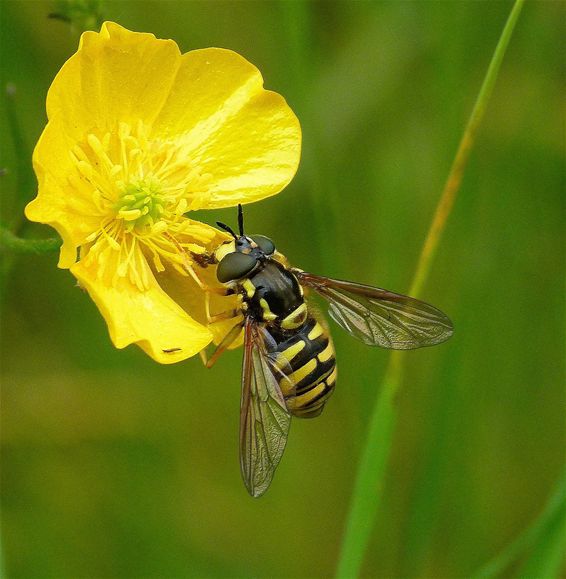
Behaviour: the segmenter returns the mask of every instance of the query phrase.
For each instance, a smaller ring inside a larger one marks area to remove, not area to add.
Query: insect
[[[446,315],[433,306],[413,298],[370,286],[318,276],[290,266],[284,256],[276,250],[273,241],[262,235],[245,235],[241,204],[238,208],[239,236],[224,223],[216,223],[234,238],[221,244],[211,255],[193,256],[202,267],[217,265],[216,278],[224,286],[226,295],[235,294],[238,298],[238,310],[208,317],[214,321],[238,314],[239,320],[205,363],[209,368],[223,352],[243,334],[244,344],[240,424],[240,461],[242,477],[248,492],[254,497],[259,497],[268,489],[285,448],[292,416],[303,418],[317,417],[335,388],[337,372],[334,347],[326,323],[305,300],[305,289],[312,289],[328,301],[330,317],[351,335],[368,345],[394,349],[411,349],[438,344],[450,338],[453,332],[452,323]]]

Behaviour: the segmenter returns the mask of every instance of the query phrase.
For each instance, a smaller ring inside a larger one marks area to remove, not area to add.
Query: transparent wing
[[[416,299],[378,288],[346,281],[332,279],[296,270],[292,270],[302,284],[312,288],[329,301],[329,314],[338,324],[352,335],[367,344],[393,349],[411,349],[434,345],[446,341],[453,334],[453,326],[449,318],[437,308]]]
[[[270,337],[266,330],[249,318],[245,321],[244,342],[244,355],[242,377],[242,390],[240,424],[240,460],[242,477],[249,493],[254,497],[260,497],[268,488],[285,449],[291,418],[286,406],[279,383],[284,380],[288,380],[268,352],[267,344]]]

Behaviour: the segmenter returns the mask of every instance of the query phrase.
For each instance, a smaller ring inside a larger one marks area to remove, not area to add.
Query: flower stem
[[[453,162],[432,222],[422,249],[417,268],[409,294],[418,296],[426,280],[447,220],[450,214],[458,191],[460,187],[464,171],[479,127],[482,121],[499,72],[500,67],[513,31],[525,0],[516,0],[501,35],[485,77]]]
[[[365,445],[361,457],[347,519],[337,572],[337,578],[351,579],[358,576],[381,503],[387,464],[390,454],[397,415],[394,405],[394,399],[402,381],[402,358],[400,352],[392,352],[379,394],[376,400]],[[425,241],[409,293],[417,297],[428,277],[434,257],[458,192],[471,150],[499,72],[500,66],[525,0],[516,0],[499,39],[471,114],[458,148]]]
[[[0,252],[10,252],[22,254],[43,254],[55,252],[60,248],[62,242],[59,238],[36,239],[22,239],[3,227],[0,227]]]
[[[17,112],[17,91],[15,85],[8,83],[5,88],[5,98],[6,114],[8,122],[8,126],[15,152],[16,199],[14,205],[11,209],[13,212],[13,217],[9,225],[11,230],[19,233],[25,222],[23,215],[23,210],[25,205],[30,199],[33,193],[36,189],[35,179],[30,162],[31,157]]]

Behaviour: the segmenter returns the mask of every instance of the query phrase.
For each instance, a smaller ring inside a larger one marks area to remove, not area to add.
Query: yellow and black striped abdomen
[[[288,391],[288,380],[282,380],[280,384],[289,412],[296,417],[307,418],[316,417],[322,412],[324,405],[334,389],[336,380],[336,367],[335,352],[329,333],[312,315],[308,315],[306,321],[292,336],[277,344],[276,351],[281,360],[280,366],[295,386],[292,391]]]

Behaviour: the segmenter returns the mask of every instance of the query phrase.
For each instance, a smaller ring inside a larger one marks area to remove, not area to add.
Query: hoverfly
[[[453,332],[452,323],[446,315],[435,307],[413,298],[370,286],[319,276],[291,267],[269,238],[261,235],[245,235],[242,208],[238,205],[239,236],[224,223],[216,223],[234,238],[223,243],[210,255],[192,255],[200,266],[217,265],[216,278],[226,288],[225,295],[235,294],[238,298],[239,308],[228,315],[241,314],[238,322],[217,347],[209,360],[204,359],[207,367],[211,367],[221,353],[243,334],[244,340],[240,426],[240,461],[242,478],[250,495],[258,498],[268,489],[285,447],[292,417],[311,418],[320,415],[335,386],[337,375],[335,353],[328,328],[304,298],[304,288],[312,289],[328,301],[330,317],[354,337],[371,346],[404,350],[439,344],[450,338]]]

